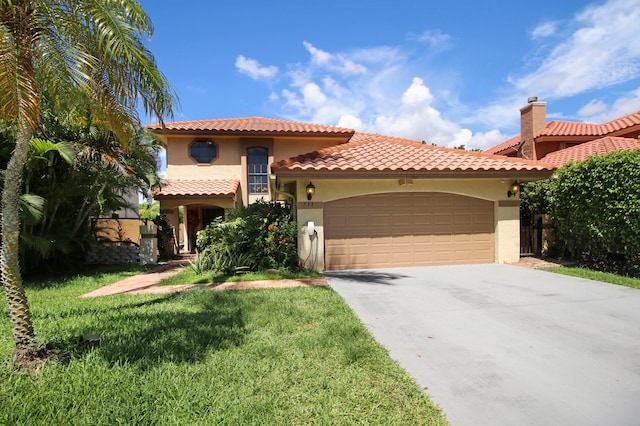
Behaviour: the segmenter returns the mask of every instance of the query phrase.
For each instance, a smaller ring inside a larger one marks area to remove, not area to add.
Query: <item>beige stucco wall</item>
[[[242,174],[240,145],[237,138],[220,137],[212,138],[204,136],[199,137],[191,136],[171,136],[166,144],[167,166],[166,174],[168,179],[205,179],[209,178],[224,179],[239,179]],[[191,158],[189,150],[189,145],[197,139],[208,139],[212,141],[216,144],[218,151],[217,157],[210,164],[199,164]]]
[[[140,226],[145,224],[141,219],[125,218],[116,219],[104,218],[100,218],[96,219],[97,235],[100,238],[105,238],[111,241],[124,241],[128,240],[140,244]]]
[[[268,164],[331,146],[346,141],[346,137],[342,139],[310,137],[304,138],[297,136],[261,137],[212,136],[202,135],[162,135],[163,143],[166,148],[167,164],[166,175],[168,180],[207,179],[238,179],[240,183],[239,195],[242,204],[247,205],[261,198],[270,199],[272,194],[252,195],[248,193],[246,154],[248,148],[256,146],[266,147],[269,151]],[[211,140],[217,146],[218,155],[211,163],[205,164],[198,163],[190,157],[190,146],[194,140]],[[162,208],[170,208],[171,202],[165,201]],[[183,201],[179,203],[174,205],[185,205]]]
[[[515,263],[519,258],[519,203],[516,199],[506,197],[509,186],[514,178],[493,179],[412,179],[412,185],[401,186],[400,179],[356,179],[342,180],[316,179],[312,180],[316,190],[312,200],[307,200],[305,189],[310,180],[297,179],[297,207],[299,254],[306,267],[318,270],[324,270],[324,238],[323,203],[339,199],[356,196],[392,192],[442,192],[451,193],[494,201],[495,263]],[[314,222],[316,233],[315,238],[311,238],[306,234],[307,224],[310,220]]]
[[[518,261],[520,257],[520,205],[518,200],[508,201],[501,200],[495,203],[495,210],[494,214],[496,225],[496,237],[495,241],[496,253],[496,263],[514,263]]]

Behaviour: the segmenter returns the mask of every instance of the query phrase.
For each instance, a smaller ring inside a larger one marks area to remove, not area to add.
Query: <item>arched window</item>
[[[269,190],[268,185],[268,149],[263,147],[252,147],[247,150],[248,185],[249,194],[268,194]]]

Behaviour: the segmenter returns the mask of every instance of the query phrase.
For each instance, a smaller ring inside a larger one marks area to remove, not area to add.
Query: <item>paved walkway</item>
[[[274,288],[286,288],[306,286],[329,286],[325,278],[257,281],[176,285],[166,286],[156,285],[163,280],[175,275],[188,265],[188,259],[183,258],[171,261],[145,272],[97,289],[79,297],[86,298],[119,294],[162,294],[185,291],[198,288],[209,288],[217,290],[232,290]],[[550,259],[543,259],[532,257],[523,257],[515,265],[535,269],[541,269],[562,266],[568,263]]]
[[[275,288],[284,288],[318,286],[328,286],[327,281],[323,278],[297,279],[253,281],[199,284],[193,284],[162,286],[156,285],[161,281],[177,274],[188,264],[188,260],[178,259],[139,274],[100,288],[79,297],[86,298],[119,294],[162,294],[185,291],[197,288],[210,288],[214,290],[233,290]]]

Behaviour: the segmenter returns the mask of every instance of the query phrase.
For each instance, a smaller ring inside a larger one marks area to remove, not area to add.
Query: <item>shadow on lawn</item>
[[[209,352],[237,346],[243,343],[246,332],[242,304],[235,292],[213,292],[209,290],[195,291],[167,295],[150,301],[128,305],[124,303],[113,308],[94,311],[91,325],[86,324],[78,330],[77,336],[92,334],[100,336],[100,342],[88,342],[80,337],[63,342],[56,343],[52,346],[60,351],[62,360],[80,357],[89,352],[93,351],[111,364],[134,364],[145,369],[156,365],[160,362],[194,362],[204,359]]]

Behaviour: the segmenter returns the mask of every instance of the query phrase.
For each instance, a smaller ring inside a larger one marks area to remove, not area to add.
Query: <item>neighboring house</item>
[[[606,123],[598,124],[564,121],[557,121],[546,122],[546,102],[538,102],[537,98],[532,97],[526,106],[521,109],[521,134],[499,144],[484,151],[485,153],[536,160],[559,167],[570,161],[581,161],[591,155],[604,154],[618,150],[640,149],[640,142],[637,138],[640,134],[640,111],[612,120]]]
[[[640,142],[637,137],[640,133],[640,111],[601,124],[561,121],[546,122],[546,102],[538,102],[536,96],[528,99],[528,104],[520,109],[521,119],[521,133],[483,152],[490,154],[536,160],[559,168],[570,161],[581,161],[592,155],[603,155],[614,151],[640,149]],[[524,221],[521,236],[521,254],[540,254],[543,250],[543,241],[550,239],[548,231],[543,223],[542,215],[538,215],[535,223],[531,217]]]
[[[117,218],[128,219],[139,219],[139,199],[140,195],[137,190],[132,190],[124,194],[123,197],[127,204],[128,205],[116,211],[110,213],[110,215]]]
[[[513,183],[548,178],[555,168],[550,165],[525,160],[433,146],[410,140],[357,132],[351,129],[265,118],[246,118],[176,122],[147,126],[159,134],[167,152],[167,184],[154,194],[162,209],[177,229],[179,206],[187,207],[185,217],[190,236],[186,249],[193,249],[195,232],[230,208],[251,203],[260,198],[290,202],[298,222],[299,256],[306,266],[317,270],[473,263],[516,262],[520,253],[519,198],[510,190]]]

